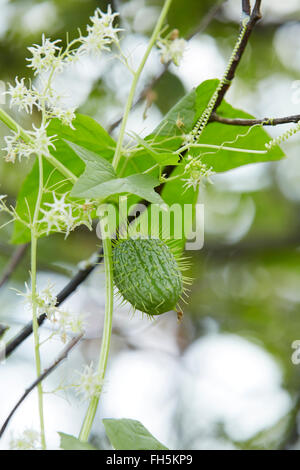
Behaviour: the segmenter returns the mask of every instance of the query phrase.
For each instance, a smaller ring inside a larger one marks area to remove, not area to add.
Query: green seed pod
[[[159,239],[141,238],[139,239],[133,239],[119,240],[115,245],[113,251],[114,280],[119,292],[125,300],[129,302],[134,308],[150,315],[159,315],[175,308],[183,292],[183,278],[179,264],[174,254],[166,243]]]

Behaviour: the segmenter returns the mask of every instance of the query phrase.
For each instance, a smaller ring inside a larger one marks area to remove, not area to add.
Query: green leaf
[[[153,203],[161,204],[163,201],[159,195],[153,188],[159,185],[159,181],[155,178],[149,175],[139,174],[135,174],[122,178],[118,178],[111,164],[96,154],[73,144],[71,148],[75,149],[79,157],[86,162],[86,168],[84,172],[75,184],[70,196],[84,198],[98,198],[103,200],[110,196],[126,193],[133,194]]]
[[[108,437],[113,447],[117,450],[169,450],[165,446],[158,441],[139,421],[128,419],[103,419],[103,423]]]
[[[158,152],[154,150],[151,146],[146,140],[139,137],[139,135],[134,132],[131,132],[132,136],[133,135],[136,140],[145,151],[144,154],[142,151],[142,153],[138,151],[138,160],[139,160],[146,156],[146,158],[147,158],[149,154],[160,166],[173,165],[177,165],[179,161],[179,156],[180,155],[169,152]],[[149,162],[149,157],[148,160]]]
[[[157,135],[162,136],[174,136],[174,134],[178,136],[182,136],[182,130],[188,132],[191,130],[195,120],[196,106],[196,98],[197,96],[195,88],[185,96],[167,113],[165,117],[162,121],[151,134],[153,136]],[[183,128],[178,127],[177,123],[180,118],[183,125]]]
[[[79,439],[71,435],[66,434],[61,432],[59,432],[60,438],[60,448],[63,450],[97,450],[95,447],[88,443],[80,441]]]
[[[107,181],[111,179],[116,177],[115,171],[111,163],[94,152],[88,150],[82,147],[67,141],[66,142],[81,159],[85,162],[86,166],[93,166],[98,171],[97,177],[100,178],[99,182],[103,181]]]
[[[161,153],[156,153],[153,157],[160,166],[166,166],[170,165],[174,166],[178,165],[179,161],[179,155],[177,154],[172,153],[168,152],[163,152]]]
[[[107,132],[97,121],[88,116],[77,114],[76,118],[73,122],[74,129],[64,125],[57,119],[52,120],[48,128],[48,135],[57,135],[60,139],[64,139],[85,148],[98,154],[109,161],[112,160],[114,154],[116,143],[112,137]]]

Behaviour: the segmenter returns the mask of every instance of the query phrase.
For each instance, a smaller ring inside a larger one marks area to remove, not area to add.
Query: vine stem
[[[130,111],[132,107],[133,102],[137,84],[146,62],[153,47],[158,37],[167,14],[173,0],[165,0],[163,8],[157,22],[150,39],[148,46],[144,55],[140,63],[138,68],[134,74],[130,90],[125,108],[121,126],[116,148],[112,164],[116,170],[117,169],[121,156],[123,142],[127,123]]]
[[[111,239],[105,236],[102,241],[103,250],[105,267],[106,297],[104,327],[102,337],[102,342],[98,367],[97,371],[100,377],[102,384],[104,380],[108,358],[112,329],[113,305],[113,277],[112,254],[112,248]],[[99,394],[92,396],[80,433],[79,439],[84,442],[88,440],[100,398]],[[100,218],[101,233],[104,234],[104,228],[106,223],[104,218]]]
[[[175,153],[179,154],[186,150],[190,149],[191,148],[209,148],[219,150],[225,150],[242,153],[263,154],[269,153],[266,151],[268,150],[252,150],[250,149],[229,147],[221,145],[220,146],[211,144],[186,144],[178,150]]]
[[[35,362],[36,366],[36,374],[38,378],[41,374],[41,365],[39,337],[38,327],[39,328],[37,313],[37,288],[36,284],[37,264],[37,242],[38,238],[36,230],[43,192],[43,165],[42,156],[38,154],[39,172],[39,188],[38,193],[32,225],[31,234],[31,280],[32,302],[33,333],[34,339]],[[38,397],[38,402],[40,426],[40,432],[42,449],[46,450],[45,426],[44,419],[43,396],[43,392],[42,383],[39,383],[37,387]]]
[[[9,128],[13,131],[17,133],[24,142],[29,144],[33,142],[33,140],[25,129],[24,129],[10,116],[2,109],[0,107],[0,120]],[[43,156],[62,174],[69,180],[73,183],[77,182],[77,177],[64,165],[52,155],[49,153]]]

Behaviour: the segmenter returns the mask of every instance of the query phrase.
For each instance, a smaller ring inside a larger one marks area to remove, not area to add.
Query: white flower
[[[85,321],[83,316],[81,315],[72,315],[69,322],[68,327],[73,334],[77,334],[83,331],[85,326]]]
[[[57,307],[52,311],[51,315],[47,315],[48,319],[56,328],[56,334],[58,334],[63,342],[67,342],[66,341],[68,337],[68,333],[77,334],[84,332],[85,321],[83,316],[79,314],[73,314],[67,310],[63,310]]]
[[[99,373],[95,372],[94,373],[93,364],[93,363],[84,367],[83,373],[80,374],[80,378],[78,386],[77,394],[82,396],[83,400],[88,400],[94,397],[99,397],[101,393],[103,386],[103,381]]]
[[[62,230],[61,223],[61,214],[57,213],[56,212],[51,210],[49,211],[43,210],[45,209],[40,209],[40,211],[44,214],[43,218],[39,220],[40,224],[47,224],[46,234],[49,235],[51,231],[55,230],[59,232],[63,231]]]
[[[13,164],[18,156],[19,161],[24,157],[29,158],[32,154],[49,155],[49,147],[55,148],[53,142],[56,136],[48,136],[46,131],[47,125],[42,125],[37,129],[33,123],[33,131],[27,131],[27,134],[31,137],[31,141],[27,143],[21,140],[19,133],[13,133],[13,135],[3,137],[7,146],[1,149],[7,152],[6,153],[5,160],[8,162],[13,162]]]
[[[38,316],[44,313],[48,316],[50,316],[55,312],[56,308],[57,300],[56,296],[55,296],[52,291],[54,288],[54,284],[49,283],[40,293],[37,292],[35,296],[35,301],[37,308]],[[19,295],[25,298],[25,301],[28,305],[31,310],[33,303],[32,296],[32,292],[27,283],[24,284],[26,289],[25,293],[17,291],[17,295]]]
[[[51,109],[51,113],[52,117],[55,117],[59,119],[63,124],[75,129],[73,125],[72,126],[72,122],[76,117],[75,112],[75,108],[63,109],[56,106]]]
[[[38,432],[34,430],[28,429],[21,434],[15,437],[12,437],[10,443],[10,448],[13,450],[36,450],[40,449],[40,436]]]
[[[39,108],[39,103],[38,96],[31,90],[29,90],[23,102],[23,106],[26,112],[31,114],[33,109],[33,106],[37,106],[35,107]]]
[[[177,66],[179,66],[183,56],[186,46],[186,41],[181,38],[175,38],[174,40],[170,40],[164,39],[157,42],[157,45],[161,52],[161,63],[165,64],[171,61]]]
[[[28,113],[32,113],[33,106],[37,104],[37,98],[33,92],[25,86],[24,81],[25,79],[23,78],[19,81],[17,76],[15,79],[15,86],[9,85],[9,90],[5,93],[11,96],[10,106],[18,105],[19,111],[24,110]]]
[[[53,292],[55,286],[49,282],[46,287],[41,292],[37,292],[35,296],[35,304],[37,308],[37,315],[46,314],[48,319],[56,328],[58,334],[64,342],[67,340],[68,332],[75,334],[81,333],[84,329],[85,322],[83,316],[79,314],[73,315],[68,310],[63,310],[57,306],[57,298]],[[32,292],[27,283],[25,283],[26,292],[17,291],[17,295],[23,296],[29,308],[32,309],[33,303],[33,299]]]
[[[102,36],[111,41],[114,42],[118,41],[117,34],[122,29],[114,28],[113,23],[116,16],[119,16],[119,13],[112,13],[111,6],[112,5],[108,5],[107,13],[102,12],[99,8],[96,9],[94,15],[90,18],[93,26],[88,25],[87,29],[89,33],[97,34],[99,37]]]
[[[81,38],[82,45],[78,51],[79,53],[84,52],[91,52],[93,53],[100,52],[103,50],[110,50],[107,46],[114,42],[118,42],[118,38],[117,33],[123,30],[118,28],[114,28],[113,24],[115,17],[119,15],[118,13],[112,13],[110,4],[106,13],[102,12],[98,7],[93,15],[90,19],[93,25],[88,25],[87,28],[88,35]]]
[[[78,217],[74,217],[73,214],[72,207],[70,207],[67,213],[64,217],[64,221],[66,234],[65,239],[69,235],[70,231],[74,229],[76,227],[78,219]]]
[[[74,230],[80,222],[78,216],[74,216],[73,212],[73,208],[71,204],[65,202],[65,200],[67,193],[61,196],[61,200],[57,198],[53,191],[53,195],[54,203],[44,203],[44,205],[49,207],[49,210],[41,209],[42,215],[43,213],[43,218],[39,220],[39,224],[46,224],[47,226],[46,231],[47,235],[54,230],[58,232],[66,233],[66,237],[69,235],[70,231]]]
[[[52,315],[47,318],[57,327],[57,333],[60,337],[63,342],[66,342],[67,338],[67,332],[69,325],[71,316],[70,312],[65,310],[61,310],[59,308],[55,309],[55,310]]]
[[[85,52],[92,53],[98,53],[104,50],[108,50],[110,49],[106,46],[111,42],[102,37],[100,37],[92,32],[82,39],[82,46],[78,49],[79,53]]]
[[[55,192],[52,193],[54,201],[53,203],[44,203],[44,205],[50,207],[53,212],[56,212],[62,215],[67,215],[67,210],[71,207],[70,204],[66,203],[65,200],[67,193],[63,194],[60,199],[57,198]]]
[[[16,147],[16,141],[15,136],[6,136],[5,135],[4,140],[6,144],[6,147],[3,147],[2,150],[6,152],[5,159],[6,162],[9,162],[14,163],[18,155]]]
[[[39,311],[40,314],[45,313],[48,315],[46,316],[51,316],[56,309],[57,299],[58,298],[54,295],[53,290],[55,286],[49,282],[48,282],[47,286],[42,290],[38,297]]]
[[[48,137],[46,127],[47,129],[48,124],[44,125],[43,123],[40,128],[36,128],[34,124],[33,124],[32,128],[33,126],[34,131],[27,132],[33,137],[34,142],[32,147],[33,149],[33,153],[36,153],[42,155],[47,155],[49,152],[49,147],[51,147],[55,149],[53,142],[54,141],[56,136],[49,136]]]
[[[26,143],[20,140],[19,134],[15,133],[13,135],[5,136],[4,139],[7,146],[2,148],[6,153],[5,157],[4,157],[6,162],[10,162],[14,163],[17,157],[20,161],[23,157],[28,158],[34,151],[31,145]]]
[[[57,66],[61,65],[61,61],[60,57],[56,55],[59,50],[60,53],[61,49],[57,44],[61,40],[51,41],[43,35],[42,38],[42,45],[35,45],[27,49],[32,53],[32,58],[26,59],[29,63],[28,67],[32,67],[36,74],[50,70],[53,66]]]

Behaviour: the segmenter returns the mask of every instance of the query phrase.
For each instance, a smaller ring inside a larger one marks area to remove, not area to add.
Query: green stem
[[[37,266],[37,240],[36,227],[38,220],[43,191],[43,165],[42,158],[39,154],[38,158],[39,164],[39,188],[32,225],[31,240],[31,278],[32,300],[32,307],[33,329],[36,371],[37,378],[41,375],[41,365],[39,337],[39,333],[38,331],[39,327],[38,323],[36,278]],[[38,402],[40,426],[40,432],[42,449],[46,449],[46,447],[43,401],[43,392],[42,383],[40,382],[37,387],[38,397]]]
[[[111,239],[107,238],[102,239],[105,268],[106,290],[106,299],[105,312],[104,327],[102,337],[102,342],[98,367],[97,371],[100,377],[102,382],[104,381],[108,358],[112,328],[113,306],[113,278],[112,255]],[[80,432],[79,439],[84,442],[88,440],[100,398],[99,394],[91,398],[87,412]],[[100,226],[103,234],[104,232],[104,219],[100,219]]]
[[[140,64],[138,68],[134,74],[129,94],[125,108],[118,139],[114,157],[113,160],[113,165],[115,169],[117,169],[121,156],[123,142],[127,123],[130,111],[132,107],[134,97],[136,89],[136,87],[145,64],[152,49],[158,37],[165,19],[168,11],[173,0],[165,0],[165,2],[162,10],[156,25],[149,42],[148,46]]]
[[[6,126],[19,135],[24,142],[29,144],[33,142],[33,140],[23,128],[13,119],[2,109],[0,107],[0,119]],[[44,156],[56,169],[68,179],[74,183],[77,181],[77,177],[66,167],[58,160],[50,154]]]

